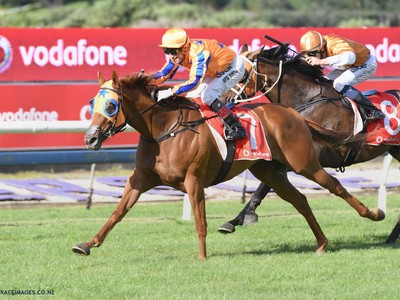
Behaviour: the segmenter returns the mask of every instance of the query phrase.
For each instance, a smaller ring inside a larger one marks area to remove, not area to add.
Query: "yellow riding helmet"
[[[162,44],[158,46],[164,48],[181,48],[189,41],[189,37],[186,32],[186,31],[180,28],[174,28],[169,29],[165,32],[162,38]]]
[[[300,43],[300,51],[303,53],[309,52],[318,51],[322,48],[324,43],[324,39],[320,33],[316,31],[308,31],[308,32],[304,34],[301,38]]]

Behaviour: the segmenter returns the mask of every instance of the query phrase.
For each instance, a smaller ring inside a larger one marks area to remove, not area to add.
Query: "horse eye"
[[[108,100],[106,103],[105,107],[105,111],[108,116],[112,116],[116,114],[117,112],[117,103],[116,105],[115,100]]]

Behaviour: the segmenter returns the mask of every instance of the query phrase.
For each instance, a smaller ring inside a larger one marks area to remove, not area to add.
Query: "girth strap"
[[[212,184],[213,185],[215,185],[223,181],[224,177],[225,178],[229,171],[232,165],[236,148],[236,141],[234,140],[228,140],[227,142],[226,140],[227,150],[227,155],[223,163],[219,173],[218,175]]]

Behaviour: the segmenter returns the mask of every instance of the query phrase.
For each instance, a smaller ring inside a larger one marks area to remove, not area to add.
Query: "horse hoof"
[[[324,253],[326,248],[327,248],[328,244],[328,241],[325,242],[320,244],[317,249],[316,251],[317,255],[320,255]]]
[[[223,233],[221,234],[226,234],[235,232],[235,226],[230,223],[226,223],[222,225],[218,228],[218,232]]]
[[[380,221],[385,219],[385,212],[382,210],[378,208],[375,208],[373,211],[376,216],[375,222],[376,221]]]
[[[318,256],[323,254],[325,250],[325,248],[320,249],[322,248],[318,248],[316,251],[316,253]]]
[[[246,214],[243,221],[243,226],[249,226],[254,224],[258,222],[258,215],[255,213],[251,213],[253,214]]]
[[[89,256],[90,254],[90,247],[83,243],[84,244],[75,245],[77,246],[72,247],[72,251],[76,254],[78,255]]]

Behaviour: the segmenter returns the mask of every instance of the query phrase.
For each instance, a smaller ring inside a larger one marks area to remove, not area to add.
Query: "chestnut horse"
[[[248,75],[247,81],[232,92],[228,92],[225,96],[229,101],[244,101],[252,97],[258,98],[264,95],[273,103],[280,103],[295,108],[304,118],[312,120],[323,127],[353,134],[354,124],[354,114],[351,108],[346,104],[342,95],[334,89],[332,82],[324,77],[322,68],[312,66],[305,62],[300,54],[291,58],[288,54],[288,44],[278,43],[281,45],[267,50],[261,48],[251,53],[247,51],[246,44],[242,50],[244,57],[248,59],[247,67]],[[396,145],[385,145],[373,146],[365,144],[361,139],[358,145],[346,146],[334,149],[326,145],[316,145],[316,152],[322,166],[336,168],[343,171],[346,166],[371,160],[388,151],[396,159],[400,162],[400,147]],[[218,231],[222,233],[234,233],[236,225],[250,225],[257,221],[258,217],[255,211],[272,187],[261,182],[255,193],[238,216],[219,227]],[[400,90],[385,91],[399,99],[400,95]]]
[[[139,73],[119,79],[117,74],[113,71],[112,80],[105,81],[99,72],[98,79],[101,87],[93,102],[93,118],[85,136],[85,141],[88,148],[94,150],[101,148],[102,142],[120,131],[127,123],[140,133],[140,141],[137,147],[136,167],[128,178],[120,202],[106,223],[90,241],[76,245],[72,249],[76,254],[89,255],[91,247],[99,247],[116,224],[120,222],[137,201],[141,194],[158,185],[168,185],[188,194],[193,212],[200,250],[199,259],[206,259],[206,241],[207,229],[204,188],[209,187],[217,177],[223,161],[212,133],[194,102],[182,97],[174,97],[157,103],[154,99],[154,92],[157,87],[152,84],[152,75]],[[305,217],[317,240],[317,253],[323,252],[328,242],[309,206],[306,198],[289,183],[286,171],[292,170],[319,184],[337,196],[342,198],[362,216],[376,221],[384,218],[384,213],[378,209],[371,210],[347,192],[337,179],[328,174],[321,166],[315,153],[313,137],[317,139],[323,144],[324,140],[337,143],[343,141],[343,135],[335,131],[327,130],[310,121],[305,121],[295,110],[281,105],[261,104],[247,104],[249,108],[259,117],[272,153],[272,161],[260,160],[244,160],[234,161],[230,170],[223,181],[228,180],[248,169],[260,180],[271,186],[280,197],[289,202]]]

